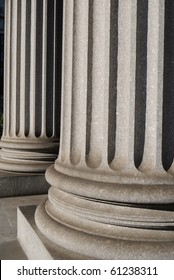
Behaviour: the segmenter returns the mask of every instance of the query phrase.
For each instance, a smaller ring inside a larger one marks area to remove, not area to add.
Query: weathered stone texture
[[[49,165],[54,162],[58,151],[60,99],[60,69],[58,69],[58,59],[57,50],[62,51],[58,45],[58,22],[56,1],[52,0],[30,0],[7,0],[5,4],[5,64],[4,97],[4,127],[0,145],[2,149],[0,153],[0,169],[9,171],[28,172],[44,172]]]
[[[163,84],[165,58],[164,53],[165,31],[165,18],[167,12],[164,0],[149,0],[147,6],[147,1],[128,0],[96,0],[92,1],[80,0],[71,1],[67,0],[64,4],[63,82],[62,91],[62,118],[60,152],[55,164],[47,169],[46,177],[51,186],[47,202],[36,210],[36,223],[43,234],[55,243],[68,249],[89,257],[105,259],[172,259],[174,255],[174,218],[173,214],[174,192],[173,164],[167,168],[168,156],[163,150],[163,117],[166,111],[163,106],[163,99],[165,95]]]

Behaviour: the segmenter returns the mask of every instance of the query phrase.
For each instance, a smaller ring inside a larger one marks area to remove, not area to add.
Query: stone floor
[[[45,199],[47,195],[36,195],[34,196],[26,196],[16,197],[4,198],[0,198],[0,259],[3,260],[12,260],[27,259],[25,254],[20,246],[20,245],[16,237],[17,235],[17,206],[37,205],[38,204]]]

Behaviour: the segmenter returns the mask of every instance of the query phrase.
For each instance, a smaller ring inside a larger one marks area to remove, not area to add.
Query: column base
[[[37,173],[44,173],[47,168],[52,164],[53,164],[57,156],[58,148],[58,142],[55,141],[49,142],[48,139],[26,139],[20,139],[16,138],[8,139],[2,137],[0,144],[1,148],[0,153],[0,170],[10,171],[14,172]]]
[[[172,185],[158,183],[149,185],[138,184],[126,184],[110,183],[69,176],[56,171],[55,166],[50,166],[47,170],[46,175],[46,179],[53,186],[49,189],[48,196],[48,200],[37,208],[35,216],[36,223],[41,232],[52,242],[66,249],[93,259],[174,259],[174,218],[173,211],[174,209]]]
[[[59,190],[79,196],[84,197],[88,197],[89,199],[93,199],[114,202],[125,204],[140,204],[142,205],[153,204],[159,207],[167,205],[174,205],[174,176],[172,176],[167,172],[161,172],[143,173],[137,170],[135,174],[127,170],[127,173],[117,171],[113,171],[110,167],[102,169],[102,167],[97,169],[87,167],[86,164],[84,167],[74,166],[71,164],[66,164],[62,165],[56,161],[54,165],[51,165],[46,171],[46,179],[51,186],[56,186]]]
[[[119,227],[115,227],[116,236],[109,237],[109,233],[110,229],[113,225],[105,224],[104,226],[108,234],[102,236],[102,231],[100,225],[94,224],[94,230],[90,232],[91,229],[87,227],[89,222],[90,221],[86,220],[86,232],[77,228],[66,225],[69,221],[65,219],[60,222],[53,220],[46,212],[45,207],[45,203],[42,203],[37,209],[35,215],[35,220],[38,227],[43,234],[52,242],[68,250],[72,251],[81,255],[85,255],[86,258],[99,259],[128,259],[132,260],[137,259],[174,259],[174,239],[167,242],[167,237],[166,241],[162,241],[156,237],[156,241],[153,237],[151,241],[147,240],[136,240],[123,239],[125,229],[131,236],[133,228],[122,228],[122,231]],[[163,236],[165,235],[165,232],[162,232]],[[141,228],[139,233],[141,236]],[[121,234],[123,229],[123,235]],[[146,230],[143,231],[145,234]],[[167,236],[169,234],[166,232]]]

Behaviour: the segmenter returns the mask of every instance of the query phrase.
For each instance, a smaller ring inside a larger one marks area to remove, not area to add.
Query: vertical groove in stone
[[[155,0],[151,0],[148,4],[148,27],[147,50],[147,86],[146,109],[146,117],[145,140],[145,144],[144,149],[143,160],[139,170],[144,171],[148,170],[153,172],[153,170],[162,170],[162,161],[161,157],[162,151],[162,110],[163,88],[163,54],[164,46],[163,48],[164,40],[164,7],[165,1],[161,0],[157,1]]]
[[[42,82],[42,77],[43,71],[42,73],[43,65],[43,30],[45,26],[43,26],[43,22],[44,4],[46,0],[37,0],[36,19],[36,82],[35,80],[36,85],[35,104],[35,136],[37,137],[41,136],[42,124],[42,113],[43,101]],[[39,46],[41,47],[39,49],[38,45]]]
[[[90,154],[89,153],[90,147],[91,127],[91,121],[92,103],[92,68],[93,50],[93,0],[89,0],[88,22],[88,63],[87,82],[87,106],[86,113],[87,111],[86,130],[86,155]]]
[[[108,131],[108,163],[110,164],[114,158],[115,152],[116,130],[116,113],[117,91],[117,66],[118,44],[118,0],[111,0],[110,11],[110,56],[109,61],[110,65],[109,72],[109,110]]]
[[[16,83],[16,136],[18,135],[19,131],[20,111],[20,107],[21,103],[20,98],[20,82],[21,78],[20,73],[20,54],[21,36],[21,4],[22,0],[16,0],[18,1],[17,18],[17,62],[16,60],[17,64]]]
[[[47,90],[47,45],[48,43],[47,38],[47,34],[48,30],[47,30],[48,12],[48,7],[47,0],[43,0],[43,17],[42,40],[42,82],[41,93],[42,97],[41,118],[41,136],[47,136],[45,135],[46,131],[46,108],[47,102],[46,98]]]
[[[32,0],[31,5],[31,46],[30,79],[30,83],[31,81],[30,88],[30,132],[29,134],[33,136],[39,137],[41,133],[42,109],[43,102],[42,97],[42,58],[43,48],[42,50],[43,43],[42,39],[43,35],[43,1],[39,0],[36,1]]]
[[[24,129],[24,135],[27,137],[29,133],[30,125],[30,78],[31,80],[30,73],[31,75],[30,69],[31,65],[30,61],[31,51],[30,45],[31,47],[31,1],[26,1],[26,32],[25,41],[26,39],[25,48],[25,63],[26,61],[24,68],[25,66],[25,104],[23,104],[24,108],[24,115],[25,121],[23,129]],[[22,75],[22,71],[21,69],[21,73]],[[22,65],[22,60],[21,63]]]
[[[45,130],[47,137],[49,137],[53,136],[53,118],[50,116],[53,116],[53,102],[54,96],[53,87],[54,79],[53,79],[55,63],[54,60],[54,52],[55,54],[54,46],[56,38],[55,27],[56,14],[54,19],[54,0],[50,0],[48,4],[49,4],[47,8],[48,9],[47,14],[48,12],[47,25],[47,52],[46,56],[47,64],[46,91],[47,92],[46,97],[46,111],[44,111],[49,113],[45,114],[44,112],[46,120],[46,125]],[[55,6],[55,10],[56,12],[56,8]]]
[[[12,3],[11,12],[12,10],[12,19],[11,40],[11,70],[11,77],[10,84],[11,82],[10,109],[11,107],[10,114],[10,127],[9,132],[11,137],[12,137],[16,136],[17,124],[17,110],[18,84],[18,35],[18,21],[19,13],[18,14],[19,8],[19,4],[20,4],[18,0],[13,0]]]
[[[3,133],[3,137],[8,137],[9,131],[9,98],[10,84],[9,80],[10,74],[10,41],[11,35],[10,37],[11,19],[11,0],[7,0],[6,2],[5,0],[5,18],[4,43],[4,109],[3,107],[4,115],[4,120],[3,127],[4,125]]]
[[[30,59],[31,57],[30,66],[30,128],[29,135],[33,136],[34,134],[35,136],[35,104],[36,86],[36,44],[36,18],[37,4],[36,0],[31,0],[31,52]]]
[[[4,20],[5,18],[4,23],[4,69],[3,86],[3,91],[6,92],[7,84],[6,85],[7,69],[8,69],[7,62],[7,49],[6,51],[7,45],[7,21],[8,13],[8,9],[7,4],[8,6],[8,2],[7,0],[5,4],[4,2]],[[5,98],[3,98],[3,113],[4,117],[6,115],[5,102]],[[5,122],[3,121],[4,130],[3,131],[2,136],[6,135],[5,134]]]
[[[137,169],[141,163],[143,155],[144,144],[145,132],[145,122],[146,100],[146,92],[147,70],[147,28],[148,20],[147,22],[148,16],[148,0],[142,0],[137,2],[137,30],[136,63],[136,87],[135,110],[135,145],[134,158]]]
[[[52,87],[53,93],[52,98],[53,96],[52,105],[52,113],[53,111],[52,118],[52,135],[49,136],[53,136],[52,137],[56,134],[56,125],[55,118],[57,117],[56,110],[56,95],[60,94],[58,93],[60,92],[56,92],[56,82],[58,73],[57,64],[58,56],[55,54],[57,54],[56,49],[58,46],[57,42],[58,38],[57,33],[58,26],[57,25],[57,19],[56,14],[58,14],[58,7],[57,2],[58,1],[54,0],[54,21],[53,28],[54,32],[53,51],[53,74]],[[48,130],[49,122],[49,121],[47,121],[47,128]],[[49,133],[47,134],[49,135]],[[59,51],[58,52],[59,54]]]
[[[62,63],[63,67],[62,72],[62,99],[61,118],[66,125],[62,125],[61,130],[61,138],[60,143],[61,147],[59,155],[61,161],[69,160],[71,144],[71,107],[72,99],[71,95],[72,91],[72,61],[73,56],[72,52],[73,48],[73,21],[74,5],[74,1],[69,1],[71,2],[64,1],[64,5],[63,26],[63,54]]]
[[[165,0],[165,23],[164,54],[164,76],[163,105],[163,131],[162,154],[162,158],[164,169],[167,170],[169,169],[173,161],[174,157],[174,100],[174,45],[174,16],[173,18],[174,12],[174,0]]]
[[[74,13],[73,36],[73,57],[72,78],[73,82],[72,87],[72,116],[71,139],[71,152],[70,156],[72,164],[77,164],[80,160],[85,158],[86,138],[86,110],[87,88],[87,62],[88,30],[88,1],[80,1],[74,0]]]
[[[55,2],[55,12],[54,16],[55,22],[55,29],[54,27],[55,32],[54,37],[55,35],[54,44],[54,64],[53,85],[53,94],[54,96],[53,101],[54,99],[53,106],[53,136],[57,135],[59,140],[60,136],[60,116],[61,98],[62,78],[62,35],[63,15],[63,0],[59,0],[59,1],[54,0]]]
[[[105,0],[104,5],[105,5],[104,9],[105,11],[104,15],[105,21],[105,25],[104,44],[104,71],[104,78],[103,76],[104,84],[103,82],[104,88],[104,97],[103,102],[104,100],[103,109],[104,110],[103,117],[103,126],[102,131],[103,129],[102,149],[102,164],[106,166],[108,166],[108,143],[109,123],[109,102],[110,78],[109,74],[110,66],[110,60],[109,62],[110,54],[110,34],[111,6],[111,1]]]
[[[27,2],[28,1],[24,0],[22,1],[21,2],[21,35],[20,54],[20,78],[22,75],[22,78],[20,80],[20,116],[18,122],[19,120],[19,136],[25,136],[25,125],[26,127],[25,120],[25,116],[26,92],[25,93],[26,85],[26,77],[27,79],[26,72],[26,63],[27,65],[26,56],[26,38],[27,32],[26,34],[27,21],[27,17],[26,19],[27,13]]]
[[[110,8],[110,4],[104,0],[100,1],[96,0],[93,3],[93,53],[92,76],[92,99],[91,122],[90,147],[87,164],[92,167],[98,167],[102,161],[102,159],[105,164],[107,161],[107,148],[108,126],[108,102],[109,80],[109,62],[109,22],[110,16],[109,12]]]
[[[134,124],[135,102],[135,75],[136,53],[136,21],[137,1],[135,0],[128,1],[126,0],[119,1],[118,18],[118,54],[117,87],[117,105],[116,132],[116,149],[115,156],[111,164],[112,168],[120,170],[125,169],[129,167],[134,168]]]

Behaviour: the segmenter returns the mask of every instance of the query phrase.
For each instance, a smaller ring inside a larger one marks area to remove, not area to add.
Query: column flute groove
[[[148,27],[147,50],[147,84],[146,117],[145,140],[143,159],[140,167],[141,171],[151,170],[149,172],[165,172],[162,165],[162,128],[163,88],[163,70],[164,48],[164,13],[165,5],[164,1],[156,1],[150,0],[149,2]]]
[[[27,17],[26,13],[27,5],[27,1],[25,0],[21,2],[21,14],[25,15],[21,18],[21,44],[20,55],[21,53],[20,62],[20,73],[23,72],[23,79],[20,79],[20,102],[24,104],[24,106],[21,106],[20,109],[19,131],[19,135],[20,135],[23,137],[25,137],[25,111],[26,97],[25,99],[26,94],[25,90],[26,80],[26,63],[27,65],[26,56],[26,39],[27,29],[26,31],[27,23]]]
[[[7,106],[5,105],[9,103],[10,82],[10,49],[11,35],[10,37],[11,31],[11,0],[9,0],[6,2],[5,9],[5,20],[6,18],[5,27],[5,45],[6,47],[4,49],[5,54],[4,56],[5,60],[4,65],[4,90],[6,93],[6,95],[4,97],[4,123],[3,136],[8,136],[9,132],[9,106]]]

